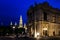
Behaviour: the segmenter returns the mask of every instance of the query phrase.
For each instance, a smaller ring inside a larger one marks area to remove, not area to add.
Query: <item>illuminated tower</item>
[[[10,26],[13,27],[13,23],[11,21]]]
[[[23,26],[22,15],[20,15],[19,26],[18,28],[22,28]]]
[[[24,27],[26,31],[27,29],[26,24],[24,22]]]
[[[27,32],[27,27],[25,23],[24,24],[25,32]]]
[[[11,21],[10,25],[12,26],[13,25]]]
[[[17,26],[17,23],[15,21],[15,26]]]

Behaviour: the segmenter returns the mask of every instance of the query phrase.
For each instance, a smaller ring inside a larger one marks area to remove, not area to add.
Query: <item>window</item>
[[[52,22],[55,22],[55,16],[52,17]]]
[[[44,20],[47,21],[47,14],[48,13],[44,12]]]
[[[51,22],[55,22],[56,18],[56,15],[55,14],[51,14],[51,20],[52,18]]]

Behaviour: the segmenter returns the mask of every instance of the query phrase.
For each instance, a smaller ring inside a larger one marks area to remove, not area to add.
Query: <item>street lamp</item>
[[[13,26],[13,29],[15,29],[15,26]]]
[[[40,37],[40,33],[37,32],[36,35],[38,40]]]
[[[38,32],[37,35],[40,35]]]
[[[37,36],[35,38],[39,39],[40,37],[40,33],[36,32],[35,36]]]
[[[13,28],[13,35],[15,32],[15,26],[11,27]]]

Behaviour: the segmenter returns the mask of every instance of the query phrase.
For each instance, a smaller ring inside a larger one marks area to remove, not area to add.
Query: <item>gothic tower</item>
[[[18,28],[22,28],[23,26],[22,15],[20,15],[19,26]]]

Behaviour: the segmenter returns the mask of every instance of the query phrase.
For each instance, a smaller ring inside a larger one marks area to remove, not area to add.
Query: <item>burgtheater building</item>
[[[30,36],[34,36],[35,37],[39,35],[42,36],[60,36],[60,10],[56,8],[54,8],[51,6],[46,2],[39,4],[35,4],[35,6],[30,6],[29,10],[28,8],[27,17],[28,17],[27,20],[28,18],[27,24],[28,28],[28,32]]]

